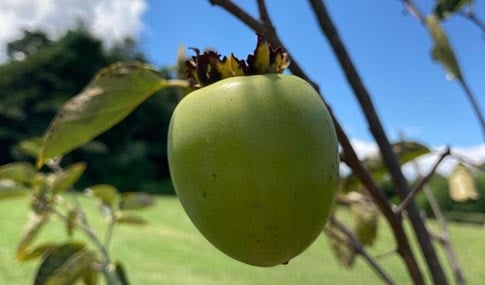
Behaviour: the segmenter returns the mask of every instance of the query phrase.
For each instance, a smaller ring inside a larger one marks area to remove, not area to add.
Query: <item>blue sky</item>
[[[472,149],[478,151],[485,162],[485,150],[480,129],[471,107],[457,83],[446,80],[444,69],[430,58],[431,42],[427,31],[415,18],[406,14],[400,0],[379,0],[367,1],[345,0],[326,0],[329,11],[374,101],[379,114],[391,139],[396,140],[400,131],[404,132],[406,137],[425,142],[434,147],[449,145],[460,148],[474,156]],[[0,63],[6,61],[5,44],[22,36],[22,29],[43,29],[54,39],[64,34],[66,30],[75,27],[78,20],[82,19],[89,29],[108,46],[128,36],[138,39],[143,50],[156,66],[174,65],[178,46],[183,43],[186,47],[213,48],[224,54],[233,52],[242,59],[252,52],[256,41],[255,33],[222,9],[210,5],[209,0],[182,0],[172,1],[150,0],[0,0]],[[267,0],[269,11],[282,40],[291,54],[320,86],[328,103],[332,106],[339,120],[353,140],[363,142],[366,147],[373,141],[362,113],[328,44],[320,32],[308,1]],[[478,28],[460,17],[453,17],[444,25],[450,37],[465,75],[478,98],[481,108],[485,110],[485,82],[484,78],[485,56],[485,37]],[[257,15],[256,0],[233,0],[254,15]],[[481,19],[485,19],[485,5],[483,0],[476,0],[475,9]],[[434,0],[415,0],[422,10],[429,13]]]
[[[425,142],[433,146],[449,144],[456,147],[482,144],[481,131],[470,105],[456,82],[448,81],[441,66],[430,58],[431,43],[427,30],[412,16],[406,14],[400,0],[357,1],[353,0],[326,1],[330,13],[372,97],[391,139],[397,139],[400,130],[408,137]],[[219,7],[211,6],[208,1],[181,0],[177,1],[162,1],[150,0],[142,17],[144,27],[139,38],[143,50],[154,64],[160,66],[174,64],[178,46],[183,43],[186,47],[213,48],[224,54],[232,52],[242,58],[253,51],[256,39],[254,32]],[[321,87],[325,97],[351,138],[368,141],[372,139],[363,115],[327,42],[322,36],[307,1],[295,1],[267,0],[268,9],[281,38],[291,54]],[[485,41],[479,29],[460,17],[453,17],[444,26],[450,37],[465,75],[480,102],[481,108],[485,110],[485,82],[484,78],[485,54]],[[235,1],[256,16],[257,11],[254,1]],[[485,18],[485,4],[478,0],[475,9],[481,18]],[[432,1],[416,1],[423,11],[431,11]]]

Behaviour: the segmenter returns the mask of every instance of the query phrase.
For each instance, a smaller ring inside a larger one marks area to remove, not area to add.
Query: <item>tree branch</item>
[[[483,140],[485,143],[485,119],[483,114],[479,106],[478,101],[476,97],[472,91],[469,85],[463,77],[459,79],[458,80],[469,101],[480,124],[482,132]]]
[[[346,76],[347,80],[352,88],[358,100],[368,122],[370,130],[378,145],[386,166],[387,167],[396,188],[403,199],[407,196],[410,191],[409,186],[402,172],[401,167],[384,131],[383,127],[372,102],[369,94],[360,77],[330,17],[322,0],[310,0],[315,15],[320,25],[321,30],[328,40]],[[447,280],[424,224],[419,214],[417,205],[412,201],[408,208],[408,212],[410,220],[427,264],[432,274],[434,283],[439,284],[447,284]],[[421,276],[413,276],[415,283],[424,283]]]
[[[485,33],[485,24],[482,20],[477,17],[473,11],[469,11],[465,12],[463,11],[461,11],[457,13],[457,14],[470,21],[478,27],[482,32],[483,33]]]
[[[347,236],[349,242],[351,246],[355,249],[357,253],[361,255],[368,264],[385,283],[391,285],[395,283],[391,278],[378,263],[365,249],[364,247],[351,230],[346,227],[343,223],[339,221],[332,215],[329,222],[331,223]]]
[[[405,7],[407,11],[421,22],[421,24],[426,25],[426,19],[425,14],[421,12],[419,8],[416,6],[412,0],[401,0],[405,6]]]
[[[409,205],[416,195],[431,178],[435,173],[437,168],[446,156],[450,155],[450,151],[449,146],[440,156],[428,173],[427,175],[421,178],[415,187],[406,197],[398,207],[395,211],[398,214],[402,214],[402,213]]]

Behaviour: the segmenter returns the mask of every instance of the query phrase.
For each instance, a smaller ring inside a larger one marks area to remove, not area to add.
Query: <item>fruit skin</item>
[[[215,246],[228,255],[238,260],[252,265],[269,266],[285,263],[305,250],[319,235],[323,229],[333,204],[338,178],[338,146],[335,131],[328,111],[315,90],[305,80],[289,75],[267,74],[238,77],[230,77],[193,92],[184,98],[175,109],[170,123],[168,139],[168,155],[170,172],[176,192],[186,212],[199,231]]]

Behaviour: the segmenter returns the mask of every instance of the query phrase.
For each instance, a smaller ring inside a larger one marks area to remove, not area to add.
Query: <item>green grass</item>
[[[326,237],[322,235],[309,249],[285,266],[262,268],[246,265],[230,258],[220,252],[201,236],[188,219],[176,198],[172,197],[158,198],[155,207],[141,211],[140,214],[150,221],[146,226],[119,226],[115,230],[111,251],[114,258],[123,260],[126,267],[132,284],[195,284],[199,285],[210,284],[255,284],[379,284],[379,280],[373,272],[362,259],[358,258],[352,270],[343,269],[336,262],[329,249]],[[39,261],[28,262],[20,264],[14,260],[16,245],[21,234],[28,210],[28,200],[9,200],[0,202],[0,284],[31,284]],[[485,279],[485,231],[482,227],[451,223],[450,228],[453,243],[457,250],[460,262],[464,268],[468,284],[482,284]],[[399,257],[393,255],[382,260],[385,268],[399,284],[410,284],[407,274]],[[373,254],[382,253],[393,249],[393,241],[385,223],[381,223],[378,243],[368,250]],[[105,223],[100,217],[96,205],[90,199],[82,197],[82,202],[97,232],[102,233],[105,228]],[[55,220],[43,232],[39,240],[64,240],[65,232],[60,222]],[[77,234],[75,238],[82,238],[82,234]]]

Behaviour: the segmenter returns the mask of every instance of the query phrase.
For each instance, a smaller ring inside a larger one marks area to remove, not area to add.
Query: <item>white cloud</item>
[[[424,155],[417,159],[415,163],[409,163],[403,166],[404,174],[409,178],[416,177],[416,170],[415,165],[417,165],[421,175],[427,174],[431,169],[441,153],[445,150],[446,146],[434,146],[436,147],[431,147],[432,153]],[[451,147],[452,153],[456,154],[465,159],[469,162],[477,165],[485,163],[485,144],[481,144],[479,145],[461,147]],[[374,142],[370,142],[357,139],[352,139],[351,142],[357,154],[361,159],[372,155],[378,155],[378,147]],[[459,162],[453,157],[449,156],[442,161],[437,169],[437,172],[445,176],[449,175],[454,167]],[[341,169],[344,174],[348,173],[349,169],[345,166],[342,166]]]
[[[485,163],[485,144],[481,144],[479,145],[463,147],[452,147],[451,149],[452,153],[457,155],[463,158],[468,162],[479,165]],[[421,174],[425,174],[429,172],[439,157],[440,154],[445,150],[445,146],[438,146],[433,148],[435,151],[432,153],[423,156],[417,159],[417,163],[420,170]],[[442,161],[436,171],[441,174],[446,176],[450,174],[453,169],[459,161],[452,156],[449,156]],[[411,175],[415,175],[414,167],[411,165],[405,165],[404,170],[406,174]]]
[[[108,46],[128,36],[136,38],[143,28],[141,17],[147,6],[145,0],[85,0],[81,1],[75,0],[0,0],[0,17],[1,21],[0,30],[0,62],[5,60],[5,45],[10,41],[22,37],[22,29],[40,29],[44,30],[52,37],[57,37],[63,34],[67,29],[75,27],[78,21],[82,20],[93,33],[102,39]]]

